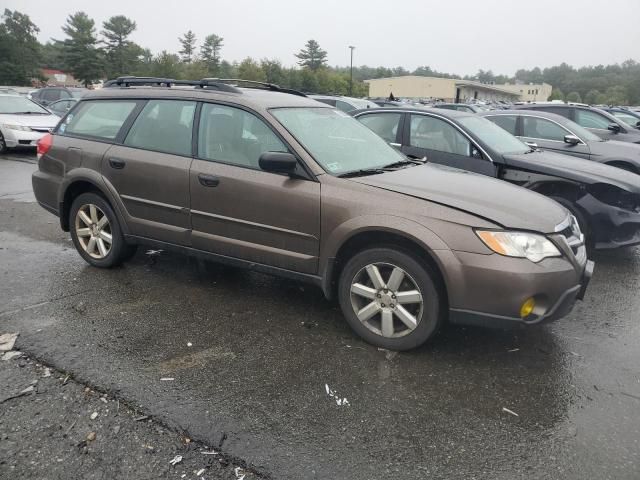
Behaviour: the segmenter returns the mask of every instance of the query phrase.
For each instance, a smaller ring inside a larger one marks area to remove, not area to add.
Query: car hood
[[[566,219],[567,211],[557,203],[541,195],[503,181],[461,170],[434,164],[427,164],[369,176],[353,178],[356,182],[430,201],[457,209],[493,222],[505,228],[535,231],[545,233],[555,232],[555,227]]]
[[[604,183],[616,186],[624,190],[634,193],[640,193],[640,176],[615,167],[580,158],[547,151],[537,151],[526,154],[509,154],[503,156],[507,165],[537,173],[553,175],[561,178],[587,184]]]
[[[51,114],[16,115],[12,114],[0,114],[0,123],[13,124],[37,128],[39,127],[44,128],[52,128],[56,126],[60,119],[58,116]]]

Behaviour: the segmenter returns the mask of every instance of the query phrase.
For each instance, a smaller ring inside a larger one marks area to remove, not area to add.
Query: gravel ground
[[[154,479],[238,479],[245,475],[244,480],[259,478],[220,455],[215,448],[194,442],[115,399],[76,382],[65,374],[46,367],[25,356],[0,362],[0,478],[5,479]],[[169,463],[178,455],[183,459],[174,466]],[[215,455],[203,454],[215,451]],[[26,388],[28,393],[20,395]]]

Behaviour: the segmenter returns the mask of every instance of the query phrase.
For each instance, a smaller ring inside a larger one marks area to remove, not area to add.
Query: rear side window
[[[515,136],[516,135],[516,131],[517,117],[508,115],[497,115],[499,116],[494,116],[486,117],[491,121],[505,130],[509,133]]]
[[[124,144],[133,147],[179,155],[191,156],[191,147],[194,115],[196,103],[191,101],[165,100],[151,100],[146,105],[134,123],[125,140]]]
[[[336,100],[336,107],[340,110],[346,112],[347,112],[351,111],[355,109],[352,105],[346,102],[340,100]]]
[[[60,91],[56,89],[47,89],[49,90],[44,90],[41,96],[42,99],[46,101],[52,102],[57,100],[61,98],[60,93]]]
[[[381,113],[377,114],[370,114],[359,117],[358,120],[389,143],[395,143],[396,141],[399,124],[401,117],[401,113]]]
[[[82,102],[77,110],[66,117],[64,122],[59,128],[58,132],[64,134],[93,137],[108,140],[114,140],[118,134],[122,126],[136,106],[136,101],[121,101],[111,100],[109,101],[92,101]]]
[[[524,137],[558,141],[562,142],[565,136],[571,133],[558,125],[546,119],[533,117],[523,117],[523,133]]]

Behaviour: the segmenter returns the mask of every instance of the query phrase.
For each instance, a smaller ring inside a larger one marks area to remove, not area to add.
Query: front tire
[[[417,347],[425,342],[435,334],[441,324],[442,312],[442,304],[437,277],[428,265],[409,254],[394,248],[371,248],[363,251],[353,256],[347,263],[341,273],[339,281],[339,302],[344,315],[351,328],[367,342],[377,346],[392,350],[408,350]]]
[[[70,211],[69,223],[71,236],[74,244],[79,253],[86,262],[95,267],[108,268],[118,265],[131,256],[136,247],[126,244],[117,218],[108,201],[98,194],[90,192],[79,195],[73,202]]]
[[[2,132],[0,132],[0,154],[3,154],[7,152],[8,150],[8,149],[5,138],[4,137],[2,134]]]

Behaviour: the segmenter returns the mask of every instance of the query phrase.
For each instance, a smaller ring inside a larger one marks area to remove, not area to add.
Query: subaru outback
[[[539,194],[483,176],[406,158],[354,118],[342,112],[275,85],[214,80],[188,81],[123,77],[82,98],[38,146],[39,168],[33,175],[33,189],[40,205],[60,218],[61,229],[69,231],[81,258],[95,267],[113,267],[130,257],[139,243],[179,251],[225,263],[317,284],[328,298],[337,298],[348,324],[368,342],[388,349],[405,350],[418,346],[431,337],[443,322],[484,325],[536,324],[564,317],[584,294],[592,272],[578,224],[565,208]]]

